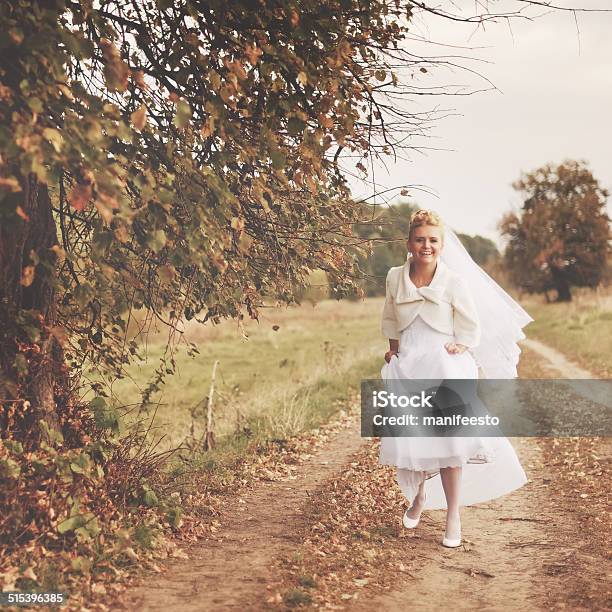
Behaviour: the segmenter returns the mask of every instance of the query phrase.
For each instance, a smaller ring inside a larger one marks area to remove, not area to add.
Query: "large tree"
[[[555,288],[558,301],[571,301],[571,286],[596,287],[601,281],[609,252],[610,220],[606,212],[607,191],[603,189],[584,162],[568,160],[556,166],[550,164],[525,174],[512,185],[522,194],[524,203],[519,213],[510,213],[503,218],[500,227],[509,240],[504,256],[507,269],[512,279],[518,286],[531,293],[542,293]]]
[[[133,309],[142,308],[174,329],[184,317],[217,321],[221,317],[257,316],[257,307],[266,296],[291,301],[293,291],[315,267],[343,276],[351,267],[350,235],[357,212],[336,162],[342,147],[361,155],[376,146],[376,136],[384,128],[382,115],[373,118],[375,100],[394,79],[386,66],[405,28],[399,24],[406,8],[388,2],[324,2],[306,6],[281,2],[246,2],[173,2],[146,0],[96,3],[43,0],[35,2],[0,2],[0,20],[3,32],[0,72],[0,174],[2,226],[0,232],[0,395],[10,401],[24,400],[28,407],[12,426],[28,431],[41,419],[52,426],[57,407],[65,402],[66,368],[92,361],[118,376],[137,346],[125,337]],[[158,379],[173,365],[161,364]]]

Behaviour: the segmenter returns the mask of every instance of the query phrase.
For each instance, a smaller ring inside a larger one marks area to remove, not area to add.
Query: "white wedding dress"
[[[421,480],[425,478],[426,501],[424,509],[446,509],[446,501],[439,474],[439,468],[462,466],[460,505],[469,505],[493,499],[519,488],[528,481],[509,439],[501,437],[382,437],[379,458],[381,464],[398,466],[397,477],[399,486],[410,503],[414,500]],[[399,355],[392,357],[390,363],[384,365],[381,374],[383,380],[404,379],[478,379],[478,367],[470,351],[452,355],[447,352],[444,345],[449,342],[454,342],[454,337],[433,329],[418,315],[411,324],[401,332],[399,343]]]

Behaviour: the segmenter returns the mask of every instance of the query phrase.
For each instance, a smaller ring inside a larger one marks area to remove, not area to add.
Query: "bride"
[[[409,252],[406,264],[389,269],[381,331],[390,340],[381,374],[383,380],[406,379],[477,379],[479,367],[486,378],[514,378],[520,350],[515,342],[525,337],[521,329],[533,319],[473,261],[452,230],[445,229],[439,216],[431,210],[420,210],[412,215],[407,243]],[[415,528],[424,509],[447,509],[446,529],[442,545],[457,548],[461,543],[460,507],[493,499],[522,486],[527,479],[511,444],[506,438],[454,437],[382,437],[379,463],[397,466],[397,481],[410,505],[404,514],[403,523],[406,528]]]

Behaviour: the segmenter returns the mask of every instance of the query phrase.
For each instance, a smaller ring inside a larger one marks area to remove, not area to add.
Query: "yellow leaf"
[[[167,284],[171,283],[174,278],[176,273],[176,269],[170,264],[159,267],[158,274],[160,279],[162,283]]]
[[[232,89],[227,85],[225,85],[219,89],[219,94],[225,103],[229,103],[230,100],[232,95]]]
[[[200,131],[200,135],[204,138],[208,138],[214,133],[215,125],[215,118],[211,116],[207,120],[202,127]]]
[[[244,228],[245,222],[244,224],[244,219],[237,217],[233,217],[231,220],[231,225],[232,229],[237,230],[241,230]]]
[[[50,251],[54,252],[60,262],[63,262],[65,258],[66,254],[63,248],[57,244],[50,247]]]
[[[319,117],[319,121],[322,127],[327,128],[327,129],[332,128],[334,124],[332,118],[326,115],[320,114]]]
[[[43,135],[52,145],[56,152],[60,152],[62,147],[63,139],[61,133],[57,130],[53,128],[45,128],[43,131]]]
[[[248,252],[253,242],[253,240],[248,234],[244,233],[240,236],[238,243],[239,250],[244,253]]]
[[[105,63],[103,71],[109,90],[114,91],[126,91],[128,84],[128,79],[130,72],[128,65],[123,60],[118,50],[112,42],[106,38],[101,38],[100,43],[104,57]]]
[[[74,102],[75,99],[70,88],[66,85],[65,84],[61,84],[57,86],[62,93],[62,94],[69,99],[69,100]]]
[[[224,273],[228,266],[227,262],[221,253],[213,254],[212,261],[213,263],[220,273]]]
[[[135,83],[143,90],[148,90],[148,87],[144,79],[144,72],[141,70],[137,70],[133,72],[132,76]]]
[[[239,79],[243,80],[247,78],[247,74],[244,68],[240,62],[236,61],[230,62],[226,60],[225,64],[229,71]]]
[[[271,596],[267,599],[267,603],[278,604],[282,603],[283,600],[281,594],[277,592],[276,594]]]
[[[95,206],[98,212],[104,221],[109,225],[113,217],[113,208],[106,202],[101,201],[96,199]]]
[[[301,70],[298,74],[298,80],[304,87],[308,82],[308,76],[306,72],[302,71]]]
[[[115,230],[114,233],[116,238],[122,243],[127,243],[129,239],[129,234],[126,226],[124,225],[118,225]]]

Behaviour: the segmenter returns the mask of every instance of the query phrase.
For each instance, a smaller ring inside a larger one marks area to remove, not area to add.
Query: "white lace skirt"
[[[446,501],[439,474],[440,467],[463,467],[462,473],[460,505],[470,505],[496,498],[522,486],[527,480],[513,447],[506,437],[385,437],[381,439],[379,462],[383,464],[397,466],[397,480],[402,491],[410,503],[414,499],[421,481],[426,478],[426,509],[446,509]],[[392,357],[390,363],[383,366],[381,373],[383,380],[400,379],[478,379],[478,368],[470,352],[454,355],[449,354],[444,347],[446,343],[454,341],[454,337],[435,331],[418,316],[413,323],[400,334],[400,355]]]

